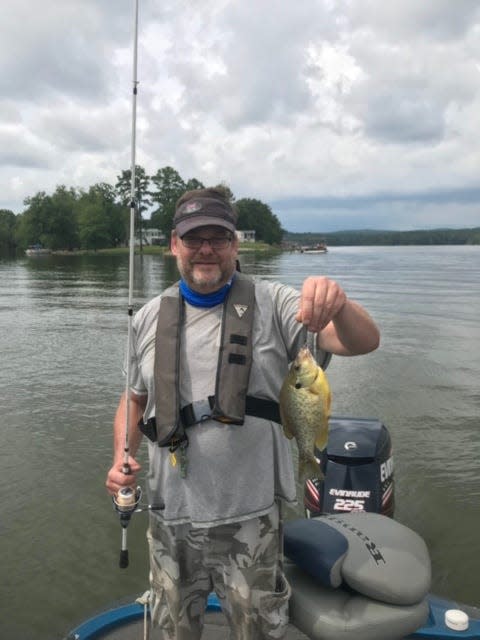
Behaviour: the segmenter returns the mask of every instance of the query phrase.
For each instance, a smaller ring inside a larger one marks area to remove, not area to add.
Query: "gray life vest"
[[[247,413],[268,419],[279,421],[278,406],[276,402],[248,397],[247,392],[252,361],[252,341],[255,298],[255,286],[252,278],[237,272],[223,307],[221,338],[215,384],[215,395],[208,398],[209,412],[204,416],[226,423],[241,425]],[[191,406],[180,409],[179,388],[180,337],[184,316],[184,303],[177,284],[165,291],[162,297],[157,323],[154,370],[156,415],[154,420],[149,420],[142,430],[151,439],[157,441],[160,446],[169,446],[173,449],[186,438],[185,428],[199,421],[196,417],[190,418]],[[147,433],[149,425],[153,432]]]

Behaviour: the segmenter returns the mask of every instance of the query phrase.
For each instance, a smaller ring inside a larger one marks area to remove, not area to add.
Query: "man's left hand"
[[[302,288],[299,310],[296,317],[297,321],[301,322],[309,331],[317,333],[323,330],[328,324],[343,308],[347,300],[346,294],[340,286],[334,281],[322,276],[309,276],[304,282]]]

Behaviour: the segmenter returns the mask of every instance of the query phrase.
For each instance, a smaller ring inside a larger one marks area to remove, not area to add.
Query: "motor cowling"
[[[316,450],[316,455],[325,476],[324,482],[314,479],[308,480],[305,485],[304,503],[307,516],[312,517],[327,513],[343,513],[353,511],[373,512],[393,517],[394,511],[394,474],[391,437],[387,429],[379,420],[359,418],[331,417],[329,423],[329,436],[326,448],[321,452]]]

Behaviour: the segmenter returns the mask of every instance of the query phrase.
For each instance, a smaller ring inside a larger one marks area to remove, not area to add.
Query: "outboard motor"
[[[343,513],[353,511],[373,512],[393,517],[394,509],[394,487],[392,446],[389,432],[381,422],[375,419],[331,417],[329,423],[329,436],[327,446],[322,452],[317,450],[316,454],[325,477],[324,482],[314,479],[306,481],[304,500],[307,516],[312,517],[327,513]]]

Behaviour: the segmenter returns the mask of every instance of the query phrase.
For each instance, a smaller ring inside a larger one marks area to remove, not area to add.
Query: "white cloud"
[[[285,228],[323,228],[329,203],[336,203],[333,224],[342,227],[446,226],[471,226],[480,207],[478,171],[480,164],[477,140],[480,115],[480,8],[476,0],[437,0],[427,4],[412,0],[349,0],[307,0],[291,5],[280,0],[206,0],[198,12],[195,0],[140,0],[137,161],[150,173],[167,164],[174,166],[185,179],[195,177],[208,184],[226,181],[238,197],[257,197],[271,204]],[[31,0],[4,0],[0,28],[0,164],[3,186],[0,207],[20,212],[24,198],[62,184],[84,188],[102,180],[113,184],[122,169],[129,167],[132,81],[133,0],[102,2],[95,0],[44,0],[41,11],[33,13]],[[468,202],[456,203],[446,196],[452,192],[469,194]],[[317,199],[306,215],[302,198],[306,197]]]

